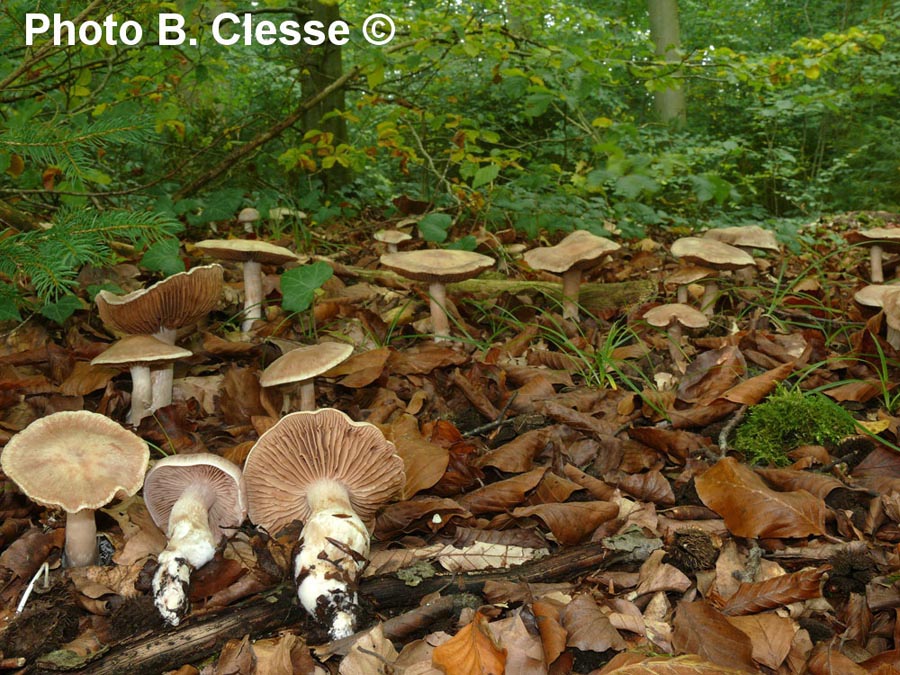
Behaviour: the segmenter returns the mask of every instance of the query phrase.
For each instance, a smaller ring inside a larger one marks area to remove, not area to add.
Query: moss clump
[[[735,448],[744,454],[751,464],[783,466],[790,462],[787,453],[800,446],[810,444],[833,445],[857,431],[855,421],[851,414],[840,406],[821,394],[806,394],[797,390],[788,390],[780,388],[765,401],[753,407],[745,420],[737,429],[735,439]]]

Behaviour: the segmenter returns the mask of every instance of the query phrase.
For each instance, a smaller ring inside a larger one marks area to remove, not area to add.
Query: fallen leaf
[[[567,633],[560,623],[560,609],[553,603],[542,600],[535,600],[532,604],[532,609],[541,639],[545,665],[550,666],[566,648]]]
[[[618,506],[610,502],[592,501],[591,502],[555,503],[516,508],[511,513],[516,518],[534,516],[543,521],[550,529],[557,541],[564,545],[573,545],[584,541],[602,524],[616,517],[619,511]]]
[[[416,418],[408,414],[402,414],[394,420],[388,429],[386,435],[395,445],[399,456],[403,459],[406,481],[403,496],[406,500],[419,492],[433,486],[441,479],[449,463],[449,451],[426,440],[420,432]]]
[[[719,612],[704,601],[688,602],[682,601],[677,605],[674,622],[673,645],[678,653],[687,654],[696,654],[705,660],[724,667],[752,673],[758,672],[752,658],[752,645],[749,637],[733,625]]]
[[[757,613],[768,609],[772,609],[788,604],[821,596],[821,587],[824,574],[829,570],[830,565],[817,568],[810,568],[757,583],[742,583],[734,594],[730,596],[721,609],[724,614],[733,616]]]
[[[542,467],[523,474],[487,485],[464,495],[458,499],[459,504],[474,514],[478,514],[505,511],[521,503],[528,492],[537,486],[547,469]]]
[[[788,377],[794,369],[795,363],[791,361],[748,379],[732,387],[723,393],[722,397],[729,401],[745,405],[754,405],[760,402],[774,390],[776,385]]]
[[[462,549],[451,545],[444,546],[435,556],[438,563],[450,572],[464,572],[511,567],[544,557],[550,553],[546,548],[536,549],[481,542],[476,542]]]
[[[608,617],[589,594],[579,594],[567,605],[563,609],[560,616],[561,624],[568,634],[567,645],[583,651],[605,652],[609,649],[620,651],[626,648],[627,644],[610,622]]]
[[[355,642],[349,653],[342,660],[338,669],[339,675],[388,675],[394,672],[392,665],[398,655],[391,642],[384,635],[382,624],[378,623],[375,627],[361,635]]]
[[[753,658],[756,662],[773,670],[777,670],[785,660],[790,652],[794,635],[799,627],[789,618],[780,616],[774,613],[765,613],[754,615],[729,617],[729,622],[747,635],[751,641]]]
[[[489,630],[487,618],[478,610],[471,623],[464,627],[453,638],[434,649],[431,663],[448,675],[504,675],[507,658],[506,650],[499,648],[494,642]]]

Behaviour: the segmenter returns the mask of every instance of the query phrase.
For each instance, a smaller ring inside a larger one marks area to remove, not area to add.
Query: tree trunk
[[[342,77],[342,47],[326,40],[322,45],[308,48],[305,52],[301,66],[303,73],[301,80],[301,91],[305,100],[315,96]],[[303,116],[302,123],[304,133],[310,130],[316,129],[332,134],[333,138],[332,144],[336,149],[338,145],[349,143],[346,121],[342,116],[333,116],[323,121],[323,116],[335,110],[345,111],[344,88],[339,88],[334,90],[314,106],[308,109]],[[312,0],[309,4],[311,11],[310,19],[319,21],[327,27],[340,19],[339,4],[326,4],[317,0]],[[326,189],[339,188],[350,181],[350,171],[337,163],[323,174]]]
[[[648,0],[651,35],[655,45],[656,54],[668,62],[676,63],[680,61],[680,31],[677,0]],[[683,86],[678,88],[668,88],[656,91],[654,95],[654,105],[659,119],[663,122],[681,128],[686,122],[686,106]]]

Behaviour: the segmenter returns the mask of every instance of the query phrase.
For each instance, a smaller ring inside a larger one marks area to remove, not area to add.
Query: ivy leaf
[[[82,302],[77,296],[71,295],[64,295],[55,302],[47,302],[40,311],[43,316],[61,325],[77,310],[82,308]]]
[[[480,168],[475,172],[471,188],[476,189],[495,180],[499,174],[500,168],[498,164],[490,164]]]
[[[160,272],[167,276],[185,271],[185,266],[179,254],[180,242],[176,239],[165,239],[150,245],[141,260],[141,265],[151,271],[155,271]]]
[[[285,271],[281,276],[282,306],[286,311],[294,313],[304,311],[309,308],[313,301],[315,292],[333,275],[333,269],[326,262],[320,261],[307,265],[301,266]]]
[[[452,223],[452,217],[447,214],[441,213],[430,213],[421,219],[418,224],[419,232],[422,237],[425,241],[439,243],[445,241],[448,235],[448,231]]]

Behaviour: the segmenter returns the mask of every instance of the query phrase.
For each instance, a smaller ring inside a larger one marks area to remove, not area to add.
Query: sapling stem
[[[209,562],[215,556],[216,542],[209,527],[208,512],[215,498],[209,487],[192,487],[187,489],[175,503],[170,513],[167,533],[168,543],[166,548],[158,557],[158,566],[152,582],[155,604],[163,618],[170,625],[177,626],[189,608],[190,573]]]

